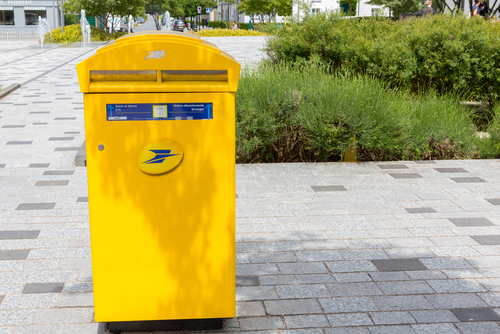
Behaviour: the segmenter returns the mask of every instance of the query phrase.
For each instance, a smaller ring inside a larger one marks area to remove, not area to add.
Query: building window
[[[376,8],[372,8],[371,11],[372,16],[374,16],[378,17],[380,14],[380,9]]]
[[[46,8],[44,7],[26,7],[24,8],[25,12],[25,19],[26,25],[37,25],[39,16],[42,18],[46,18]]]
[[[0,7],[0,25],[14,25],[14,12],[12,7],[10,8]]]
[[[316,14],[320,13],[320,9],[318,8],[313,8],[312,10],[312,14]]]

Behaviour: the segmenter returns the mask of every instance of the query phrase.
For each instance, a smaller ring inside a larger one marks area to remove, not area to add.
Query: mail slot
[[[235,316],[235,94],[238,84],[240,66],[233,58],[216,47],[190,34],[166,32],[132,34],[98,50],[96,54],[77,65],[80,87],[84,95],[86,147],[95,320],[101,322],[230,318]]]

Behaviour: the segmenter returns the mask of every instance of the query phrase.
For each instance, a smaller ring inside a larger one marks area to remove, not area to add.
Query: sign
[[[137,160],[140,170],[148,174],[161,174],[170,171],[179,165],[183,158],[183,150],[179,143],[169,140],[163,140],[148,144],[139,152]]]
[[[180,120],[209,120],[213,119],[213,103],[169,103],[167,104],[107,104],[106,107],[107,121],[157,121]]]
[[[197,9],[198,14],[200,14],[202,9],[202,7],[200,6],[198,6]]]
[[[210,8],[206,8],[206,14],[210,14],[212,9]]]

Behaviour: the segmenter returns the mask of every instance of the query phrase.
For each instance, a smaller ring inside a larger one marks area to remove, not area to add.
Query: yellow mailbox
[[[229,55],[194,35],[168,32],[150,32],[128,35],[98,50],[96,54],[76,65],[84,98],[87,165],[95,318],[98,322],[228,318],[235,316],[235,94],[238,84],[240,65]]]

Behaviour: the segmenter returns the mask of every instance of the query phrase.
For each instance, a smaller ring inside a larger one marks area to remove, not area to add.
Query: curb
[[[21,87],[21,85],[19,84],[13,84],[0,91],[0,99],[1,99],[8,95],[14,91]]]

